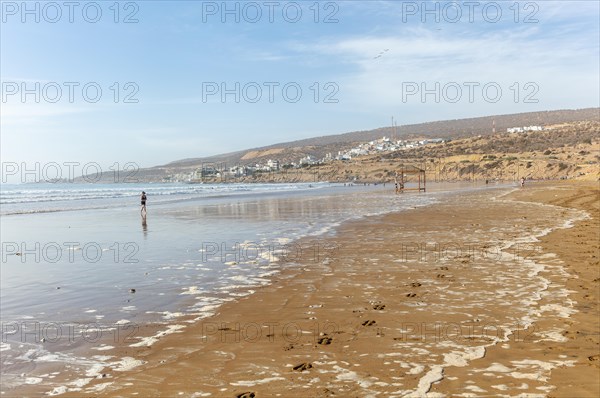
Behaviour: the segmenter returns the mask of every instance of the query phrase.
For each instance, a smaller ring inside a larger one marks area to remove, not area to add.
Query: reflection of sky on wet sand
[[[166,204],[148,204],[148,214],[141,218],[139,207],[45,213],[3,217],[2,228],[3,242],[24,243],[24,256],[8,255],[2,265],[2,322],[22,321],[94,323],[111,331],[121,321],[141,322],[154,321],[168,322],[180,314],[210,315],[222,302],[252,293],[258,287],[268,283],[281,267],[277,259],[294,262],[296,247],[285,246],[299,237],[313,236],[318,247],[320,236],[335,233],[335,226],[346,220],[410,208],[434,202],[447,193],[437,193],[394,195],[389,184],[384,191],[382,186],[337,187],[315,191],[213,198]],[[60,250],[57,262],[46,261],[51,249],[37,260],[26,251],[35,248],[37,242],[41,250],[53,247]],[[10,348],[5,357],[14,357]],[[60,344],[53,347],[60,351]]]

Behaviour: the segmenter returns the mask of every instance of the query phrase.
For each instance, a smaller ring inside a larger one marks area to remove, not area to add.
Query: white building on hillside
[[[535,126],[531,126],[517,127],[507,128],[507,133],[520,133],[532,131],[542,131],[545,129],[541,126]]]
[[[271,170],[276,171],[280,169],[280,162],[277,160],[273,160],[269,159],[267,162],[267,167]]]

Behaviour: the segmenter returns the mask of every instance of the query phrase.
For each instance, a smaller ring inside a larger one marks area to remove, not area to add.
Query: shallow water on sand
[[[190,315],[200,318],[213,314],[220,304],[250,294],[258,287],[266,284],[284,267],[294,266],[294,259],[309,249],[317,262],[329,248],[320,246],[318,237],[335,234],[335,227],[348,220],[432,204],[448,193],[448,187],[442,186],[420,195],[392,195],[389,184],[385,190],[382,186],[321,186],[317,189],[285,190],[278,189],[257,193],[198,197],[194,200],[172,201],[157,204],[149,200],[147,217],[142,219],[136,206],[12,215],[2,218],[2,276],[1,280],[2,326],[2,391],[23,384],[52,386],[52,381],[66,364],[75,364],[88,373],[111,358],[101,355],[111,341],[118,345],[126,336],[145,344],[153,340],[139,332],[137,326],[158,323],[173,324],[180,317]],[[298,238],[314,236],[314,242],[300,247],[293,244]]]

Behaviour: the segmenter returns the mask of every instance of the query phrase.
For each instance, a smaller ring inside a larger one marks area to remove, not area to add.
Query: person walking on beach
[[[144,215],[147,213],[146,208],[146,201],[147,199],[146,194],[143,190],[142,192],[141,197],[141,214]]]

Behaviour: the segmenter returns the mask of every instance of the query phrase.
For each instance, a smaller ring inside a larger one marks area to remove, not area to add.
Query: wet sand
[[[480,191],[450,197],[443,204],[343,224],[335,237],[323,239],[320,253],[303,253],[306,259],[280,275],[274,283],[237,302],[224,303],[216,315],[172,332],[150,346],[123,345],[104,352],[117,358],[132,357],[144,362],[127,371],[106,368],[88,385],[64,396],[225,396],[320,396],[517,396],[597,396],[599,391],[598,326],[598,185],[552,183],[528,186],[505,196],[498,190]]]
[[[592,218],[578,223],[574,228],[554,232],[541,239],[541,247],[546,251],[555,253],[564,261],[566,270],[573,276],[564,282],[570,291],[570,298],[576,302],[574,307],[578,312],[565,322],[566,330],[563,334],[568,340],[561,344],[550,345],[544,349],[563,352],[576,360],[574,366],[556,369],[551,372],[550,383],[558,387],[550,395],[554,397],[589,397],[600,396],[600,214],[600,185],[594,182],[587,184],[562,184],[553,186],[543,190],[524,190],[513,196],[521,200],[536,201],[569,208],[576,208],[586,210]]]

